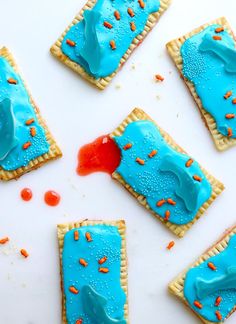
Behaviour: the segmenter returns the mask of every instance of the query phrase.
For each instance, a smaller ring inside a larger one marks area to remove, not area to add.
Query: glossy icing
[[[181,54],[183,61],[183,75],[194,84],[197,93],[200,98],[204,109],[215,119],[218,131],[225,136],[236,138],[236,120],[234,115],[236,107],[236,100],[234,101],[236,97],[236,56],[235,41],[231,35],[226,31],[216,32],[220,25],[211,25],[198,34],[194,35],[185,41],[181,48]],[[228,96],[224,96],[228,93]]]
[[[96,324],[100,323],[109,324],[125,324],[124,313],[124,305],[126,300],[126,296],[120,284],[121,252],[121,237],[116,226],[99,225],[93,226],[84,226],[70,231],[65,234],[64,241],[64,246],[62,256],[62,264],[64,291],[66,298],[66,313],[68,324],[75,324],[78,319],[82,319],[82,324]],[[77,295],[69,290],[71,286],[75,287],[78,291]],[[99,271],[101,269],[108,269],[108,273]]]
[[[149,15],[159,10],[161,1],[157,0],[142,1],[144,0],[98,0],[92,10],[84,10],[84,19],[71,27],[64,37],[61,48],[63,53],[73,61],[79,64],[91,75],[96,78],[105,77],[113,73],[118,67],[121,59],[129,47],[135,37],[143,31]]]
[[[201,170],[197,162],[192,161],[188,168],[185,164],[190,160],[187,155],[178,152],[168,145],[153,122],[146,120],[129,123],[124,132],[121,136],[114,138],[122,153],[122,158],[119,166],[116,170],[133,189],[136,192],[145,196],[151,209],[165,219],[168,215],[168,219],[171,223],[178,224],[186,224],[193,220],[202,204],[211,197],[212,189],[210,184]],[[128,142],[131,146],[128,150],[126,147]],[[193,179],[196,176],[200,181]],[[159,205],[161,201],[165,202]]]
[[[32,160],[43,154],[48,152],[49,146],[46,140],[44,129],[39,124],[32,105],[27,91],[19,75],[14,70],[5,58],[0,57],[0,144],[0,166],[5,170],[10,171],[25,166]],[[26,125],[26,121],[34,118],[32,125]],[[34,131],[33,137],[31,134],[31,127]],[[28,145],[23,148],[23,147],[26,143]]]
[[[188,271],[184,283],[184,295],[190,306],[193,309],[207,320],[213,322],[220,322],[225,320],[236,304],[236,252],[235,254],[236,246],[236,235],[234,234],[231,238],[226,249],[219,254],[210,258],[206,261]],[[194,304],[195,301],[199,301],[203,308],[196,307]],[[216,268],[214,271],[209,267],[209,263],[213,263]],[[218,319],[216,312],[220,313],[222,317],[222,320]],[[220,298],[220,303],[215,302]]]

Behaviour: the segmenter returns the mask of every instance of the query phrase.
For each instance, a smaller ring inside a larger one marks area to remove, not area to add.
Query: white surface
[[[0,42],[11,49],[52,132],[63,150],[64,158],[24,176],[18,181],[0,185],[1,201],[0,226],[0,237],[9,236],[12,242],[10,248],[0,246],[0,324],[60,324],[61,312],[60,282],[56,230],[56,224],[85,218],[96,219],[115,219],[124,218],[127,223],[127,233],[129,264],[129,288],[130,322],[136,324],[198,323],[197,319],[178,301],[167,293],[167,283],[192,262],[230,226],[234,223],[236,210],[234,194],[236,189],[235,175],[236,147],[224,153],[217,153],[210,136],[200,117],[197,109],[165,50],[166,42],[183,34],[204,23],[225,15],[236,31],[235,11],[236,7],[235,0],[220,1],[216,0],[175,0],[158,24],[104,92],[97,91],[48,54],[49,48],[83,4],[83,0],[43,0],[39,1],[21,0],[2,0],[0,14]],[[84,178],[76,176],[77,151],[81,145],[113,130],[135,106],[141,107],[148,113],[184,148],[225,184],[226,190],[216,201],[198,223],[194,225],[184,239],[177,239],[158,221],[147,212],[121,187],[114,182],[105,174],[95,174]],[[62,203],[56,208],[47,207],[43,201],[43,193],[49,189],[54,189],[62,195]],[[26,186],[32,188],[35,197],[30,203],[24,203],[19,197],[20,190]],[[18,250],[14,251],[12,244],[18,249],[25,247],[31,256],[26,260],[19,256]],[[152,79],[156,72],[165,75],[165,82],[156,84]],[[165,248],[169,241],[175,239],[176,245],[170,253]],[[227,323],[235,323],[236,314]],[[9,255],[4,254],[4,250],[9,250]]]

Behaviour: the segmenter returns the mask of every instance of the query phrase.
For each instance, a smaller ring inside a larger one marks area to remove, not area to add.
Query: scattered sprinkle
[[[144,165],[145,163],[145,161],[140,158],[136,158],[136,162],[140,164],[140,165]]]
[[[176,206],[176,203],[173,199],[169,198],[168,200],[167,198],[167,203],[174,206],[175,204]]]
[[[79,240],[79,234],[78,230],[75,230],[74,233],[74,240],[77,241]]]
[[[110,29],[113,28],[112,24],[110,24],[110,23],[106,21],[103,23],[105,27]]]
[[[66,42],[68,45],[74,47],[76,45],[75,42],[69,39],[67,39]]]
[[[27,126],[32,124],[32,122],[33,124],[35,120],[33,119],[35,118],[30,118],[32,119],[28,119],[25,123],[26,126],[27,124]]]
[[[164,220],[167,221],[169,220],[170,216],[170,212],[168,209],[165,213],[165,215]]]
[[[175,243],[174,241],[170,241],[168,245],[167,244],[167,249],[170,250],[174,247]]]
[[[149,156],[148,154],[149,158],[150,158],[154,157],[157,153],[157,150],[153,150],[150,154],[149,152]]]
[[[222,316],[220,312],[220,311],[217,310],[215,313],[216,316],[219,321],[223,320],[222,319]]]
[[[0,244],[2,244],[2,245],[7,243],[8,241],[9,243],[9,238],[7,237],[0,239]]]
[[[201,303],[199,301],[195,300],[194,302],[194,306],[195,306],[200,309],[204,308],[203,307]]]
[[[186,167],[190,167],[193,163],[194,162],[193,159],[189,159],[186,163],[185,165]]]
[[[79,293],[79,289],[78,291],[74,286],[70,286],[69,289],[70,292],[74,294],[78,294]]]
[[[162,199],[158,201],[156,205],[158,206],[156,207],[160,207],[166,203],[166,200],[164,199]]]
[[[92,240],[91,234],[88,232],[87,233],[86,231],[85,236],[88,242],[91,242]]]
[[[15,85],[19,82],[13,78],[10,78],[7,80],[9,84],[14,84]]]
[[[132,143],[128,143],[122,148],[125,150],[127,150],[131,148],[132,147]]]
[[[228,91],[224,96],[225,99],[227,99],[231,97],[232,95],[232,91]]]
[[[83,320],[81,318],[77,320],[76,323],[77,324],[82,324],[83,322]]]
[[[24,143],[22,147],[25,151],[27,149],[31,146],[31,142],[27,142],[25,143]]]
[[[133,8],[128,8],[127,10],[128,14],[132,17],[136,16],[135,15],[132,9]]]
[[[199,182],[203,181],[202,180],[202,178],[200,176],[196,175],[195,176],[194,174],[193,179]]]
[[[231,113],[225,115],[226,119],[231,119],[235,118],[235,114]]]
[[[217,33],[221,33],[220,32],[224,31],[224,27],[219,27],[215,29],[216,34]]]
[[[135,31],[136,30],[136,26],[134,22],[130,22],[130,27],[132,31]]]
[[[110,42],[110,46],[112,50],[115,50],[116,48],[116,44],[114,40],[111,40]]]
[[[103,273],[107,273],[110,271],[108,270],[110,269],[101,267],[100,269],[99,267],[99,272]]]
[[[232,101],[233,104],[236,104],[236,99],[235,97]]]
[[[28,253],[25,249],[21,249],[20,251],[21,255],[25,257],[26,258],[30,255]]]
[[[97,263],[101,264],[105,263],[107,261],[107,257],[105,256],[97,261],[99,262]]]
[[[145,4],[143,0],[138,0],[138,2],[141,8],[143,9],[145,6]]]
[[[210,262],[207,264],[210,269],[214,271],[217,269],[215,265],[211,262]]]
[[[26,201],[30,201],[32,198],[33,194],[31,189],[29,188],[24,188],[23,190],[22,188],[20,195],[21,193],[21,196],[22,200]]]
[[[220,304],[222,300],[222,298],[223,297],[219,296],[216,298],[215,305],[217,308]]]
[[[232,137],[233,135],[233,133],[232,128],[228,128],[228,137]]]
[[[82,266],[87,267],[88,265],[88,264],[84,259],[80,258],[79,261],[79,262]]]
[[[156,80],[159,81],[163,82],[164,81],[164,77],[158,74],[156,74],[155,77]]]
[[[214,35],[212,38],[217,41],[222,40],[222,37],[220,36]]]
[[[114,13],[114,15],[116,19],[116,20],[120,20],[120,15],[119,11],[116,10]]]
[[[30,129],[30,133],[32,137],[35,137],[36,135],[36,128],[35,127],[31,127]]]

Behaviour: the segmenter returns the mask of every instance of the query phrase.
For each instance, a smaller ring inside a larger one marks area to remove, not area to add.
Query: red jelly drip
[[[59,203],[61,198],[59,194],[57,192],[50,190],[45,193],[44,199],[46,204],[50,206],[57,206]]]
[[[30,201],[33,195],[31,189],[27,188],[23,188],[25,189],[22,189],[21,194],[21,198],[25,201]]]
[[[79,163],[77,169],[77,173],[82,176],[84,176],[94,172],[105,172],[111,175],[116,169],[119,166],[121,158],[121,153],[119,148],[116,144],[114,140],[109,137],[109,135],[105,135],[96,139],[95,141],[84,146],[79,150],[78,159]]]

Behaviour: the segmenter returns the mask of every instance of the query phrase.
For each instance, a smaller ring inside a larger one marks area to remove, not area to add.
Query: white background
[[[92,87],[50,55],[49,48],[83,4],[85,0],[1,0],[0,9],[0,44],[10,47],[41,111],[64,154],[62,159],[48,164],[40,169],[24,176],[19,180],[0,184],[0,237],[9,236],[12,244],[0,247],[0,324],[59,324],[61,319],[61,304],[58,249],[56,231],[56,224],[87,218],[94,219],[125,219],[127,223],[127,234],[129,265],[129,288],[130,322],[134,324],[167,324],[174,323],[183,324],[198,323],[197,319],[177,300],[167,293],[167,283],[191,263],[229,227],[235,222],[236,212],[235,196],[236,186],[235,178],[236,174],[236,147],[222,153],[217,152],[195,105],[165,49],[165,43],[188,32],[194,28],[223,15],[227,17],[234,30],[236,30],[235,10],[236,6],[235,0],[175,0],[158,24],[105,91],[101,92]],[[135,106],[141,107],[157,121],[189,153],[225,184],[226,190],[210,208],[202,219],[198,221],[183,239],[177,239],[157,220],[148,213],[120,186],[105,174],[96,174],[86,177],[76,176],[77,153],[80,146],[103,134],[111,132]],[[47,207],[43,201],[44,192],[49,189],[54,189],[62,195],[61,204],[55,208]],[[31,187],[34,195],[32,202],[26,203],[18,197],[23,187]],[[29,251],[30,257],[25,260],[20,256],[18,250],[23,247]],[[158,73],[165,77],[164,83],[154,83],[153,76]],[[166,245],[173,239],[177,242],[172,251],[166,251]],[[235,323],[236,313],[227,323]]]

